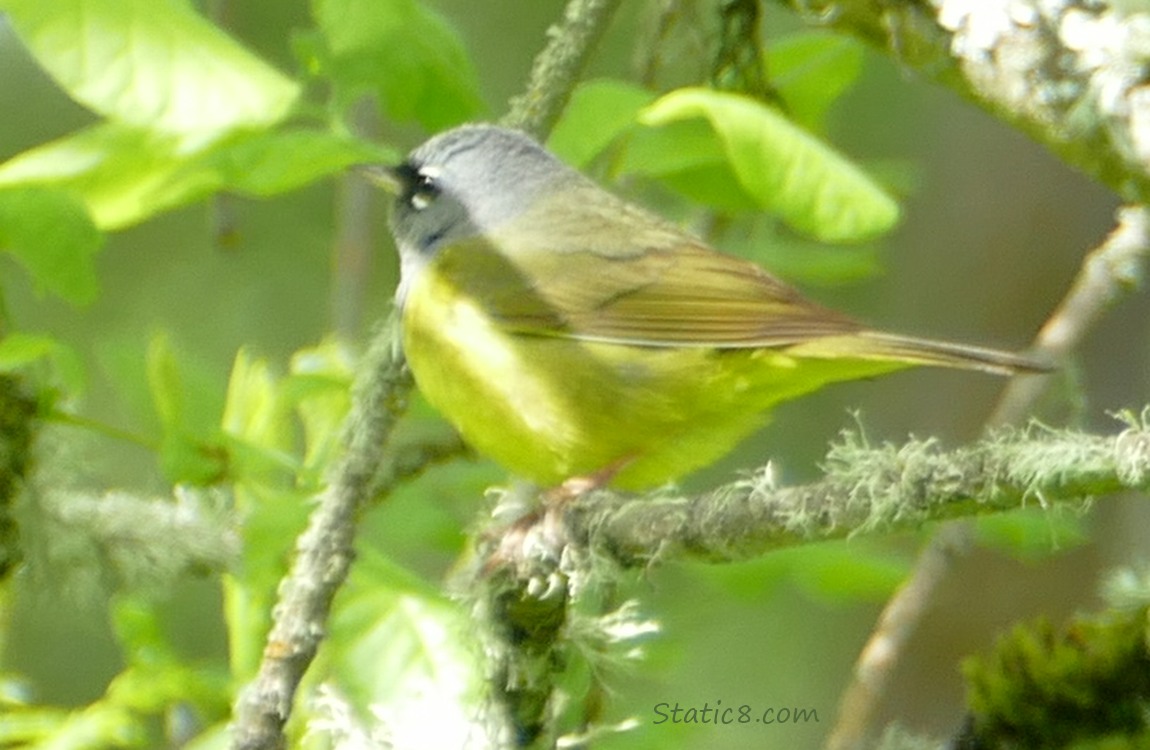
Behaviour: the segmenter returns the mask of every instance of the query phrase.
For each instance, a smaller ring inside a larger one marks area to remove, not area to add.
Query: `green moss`
[[[991,655],[969,659],[963,668],[968,684],[968,701],[972,716],[972,747],[1003,748],[1076,748],[1144,746],[1150,738],[1146,720],[1150,717],[1150,656],[1147,651],[1147,608],[1110,613],[1099,618],[1075,620],[1065,632],[1058,632],[1046,619],[1018,627],[1000,639]]]
[[[38,408],[36,400],[26,392],[16,377],[0,375],[0,580],[6,577],[20,560],[18,530],[13,511],[17,491],[30,465],[31,446],[36,422],[34,418]]]

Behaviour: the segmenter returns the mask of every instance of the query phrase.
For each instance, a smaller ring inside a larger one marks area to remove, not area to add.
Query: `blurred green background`
[[[850,284],[803,287],[811,296],[885,329],[1011,348],[1024,347],[1065,291],[1084,253],[1109,232],[1116,199],[1020,135],[884,57],[869,54],[863,80],[834,106],[828,138],[862,163],[897,162],[914,175],[902,225],[881,247],[878,273]],[[80,308],[40,293],[13,262],[0,256],[0,280],[12,324],[64,338],[81,352],[90,376],[81,412],[124,429],[146,431],[150,417],[139,352],[153,333],[164,330],[221,399],[235,352],[244,346],[284,368],[292,351],[315,343],[332,330],[348,292],[335,280],[349,275],[358,281],[351,321],[359,343],[388,309],[398,267],[386,231],[382,195],[371,208],[379,227],[369,254],[350,269],[332,248],[344,187],[328,182],[268,200],[230,198],[196,204],[111,236],[98,258],[100,298]],[[648,659],[611,675],[608,720],[638,717],[638,729],[602,743],[603,747],[811,748],[830,728],[853,662],[883,605],[927,536],[865,539],[776,554],[752,563],[719,567],[678,563],[654,568],[625,587],[665,629],[647,645]],[[997,631],[1017,620],[1044,613],[1057,622],[1076,610],[1096,607],[1098,577],[1111,566],[1145,557],[1145,504],[1108,498],[1081,520],[1084,539],[1060,534],[1061,520],[1039,518],[1025,544],[986,545],[958,562],[896,674],[882,714],[920,732],[949,733],[960,720],[962,688],[957,666],[963,655],[987,649]],[[855,426],[854,409],[872,442],[935,435],[951,446],[976,437],[1004,383],[969,372],[915,371],[834,388],[780,409],[767,430],[690,485],[701,486],[771,459],[783,483],[816,477],[818,462],[839,430]],[[17,581],[0,668],[26,675],[37,700],[77,706],[100,695],[121,664],[102,608],[84,597],[26,576]],[[480,462],[436,469],[364,519],[363,539],[434,583],[446,576],[483,501],[482,487],[504,480],[498,469]],[[1049,421],[1114,432],[1107,411],[1147,403],[1150,305],[1142,294],[1118,304],[1093,334],[1040,412]],[[433,4],[461,32],[476,65],[489,111],[497,117],[523,85],[532,58],[563,7],[561,2],[504,3],[439,0]],[[26,55],[16,37],[0,23],[0,160],[78,127],[92,117],[65,97]],[[225,25],[245,45],[284,70],[293,70],[292,33],[309,25],[306,3],[299,0],[229,2]],[[120,487],[166,492],[152,455],[130,447],[98,449],[53,438],[42,449],[62,452],[76,482],[97,490]],[[225,645],[215,584],[192,578],[170,593],[169,611],[188,654],[223,657]],[[817,724],[744,727],[653,725],[655,704],[713,704],[817,710]],[[626,4],[592,64],[591,75],[627,72],[637,31],[650,18],[639,4]],[[386,125],[378,137],[406,150],[426,135],[412,126]],[[800,25],[785,12],[770,8],[764,23],[769,35]]]

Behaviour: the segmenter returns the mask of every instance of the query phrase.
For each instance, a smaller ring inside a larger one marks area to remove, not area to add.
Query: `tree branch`
[[[1041,329],[1030,351],[1057,361],[1064,361],[1118,298],[1138,285],[1146,259],[1150,254],[1150,210],[1143,206],[1127,206],[1117,211],[1117,225],[1105,241],[1086,256],[1068,293]],[[1022,376],[1012,380],[1003,393],[988,422],[991,426],[1011,423],[1023,418],[1049,382],[1049,378],[1038,376]]]
[[[949,574],[954,560],[962,556],[972,544],[968,527],[960,522],[942,527],[920,555],[911,576],[888,601],[873,632],[855,664],[852,681],[843,694],[836,723],[827,742],[827,750],[849,750],[861,746],[900,657],[931,602],[933,593]],[[1053,361],[1064,361],[1122,292],[1135,286],[1141,275],[1141,267],[1150,250],[1150,211],[1140,205],[1118,209],[1116,227],[1103,243],[1087,255],[1069,291],[1037,336],[1030,350]],[[1022,418],[1047,387],[1050,377],[1021,375],[1011,380],[987,424],[994,426],[1009,424]]]
[[[393,319],[378,331],[362,361],[343,435],[343,453],[330,472],[326,488],[321,492],[306,529],[297,542],[297,552],[290,571],[280,584],[279,600],[273,613],[274,620],[256,679],[238,695],[231,746],[237,750],[267,750],[285,747],[283,728],[290,714],[295,693],[321,642],[334,595],[346,577],[353,557],[354,534],[358,512],[373,495],[379,477],[385,474],[385,446],[398,416],[404,411],[411,382],[396,341],[398,327]]]
[[[851,432],[827,454],[824,480],[796,487],[775,487],[768,469],[700,495],[683,497],[664,490],[637,496],[599,489],[570,502],[550,503],[540,512],[488,536],[478,558],[484,563],[467,582],[482,618],[495,633],[495,698],[510,710],[521,747],[550,747],[548,701],[555,689],[554,678],[567,653],[565,624],[568,609],[598,561],[608,560],[624,569],[643,568],[657,561],[693,559],[719,563],[750,559],[784,547],[865,534],[916,530],[930,522],[1012,510],[1037,501],[1045,508],[1129,489],[1150,490],[1150,409],[1139,424],[1132,420],[1118,436],[1100,437],[1033,426],[1025,430],[1003,429],[970,446],[944,452],[934,439],[870,447]]]
[[[232,747],[238,750],[267,750],[284,747],[283,727],[289,717],[295,693],[320,644],[335,593],[346,578],[351,563],[357,514],[369,499],[429,465],[430,461],[458,455],[463,445],[454,437],[436,444],[385,453],[384,449],[397,417],[404,411],[411,381],[397,343],[398,325],[392,324],[376,335],[361,365],[351,410],[344,428],[344,453],[331,471],[326,489],[321,493],[304,534],[300,537],[292,569],[282,582],[273,625],[256,680],[243,690],[237,702]],[[515,101],[505,123],[544,139],[564,106],[593,47],[602,34],[619,0],[570,0],[561,26],[549,30],[550,42],[535,62],[527,92]]]
[[[1150,488],[1150,428],[1132,425],[1115,438],[1038,428],[1000,431],[972,445],[947,452],[934,440],[915,440],[902,445],[866,446],[851,432],[827,454],[823,481],[790,488],[775,488],[766,470],[695,497],[636,497],[598,492],[567,512],[572,538],[630,568],[668,557],[689,557],[718,563],[748,559],[782,547],[847,537],[861,533],[883,533],[919,529],[924,523],[1016,509],[1030,502],[1052,505],[1125,490]]]
[[[510,111],[502,120],[503,125],[522,130],[541,141],[545,140],[558,119],[583,71],[592,51],[605,31],[621,0],[569,0],[561,24],[549,28],[547,34],[549,41],[544,50],[536,57],[525,93],[512,99]]]
[[[1046,3],[1039,0],[994,0],[972,3],[961,0],[891,0],[878,8],[868,0],[840,0],[812,3],[807,0],[786,0],[782,3],[814,23],[828,25],[861,37],[914,70],[946,86],[1034,138],[1070,164],[1099,180],[1129,201],[1143,202],[1150,194],[1150,86],[1143,73],[1150,32],[1150,14],[1087,2]]]

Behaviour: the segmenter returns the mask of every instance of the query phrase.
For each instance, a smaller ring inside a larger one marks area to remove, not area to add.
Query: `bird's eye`
[[[420,211],[428,207],[440,195],[440,189],[433,175],[426,170],[421,170],[416,176],[407,200],[413,209]]]

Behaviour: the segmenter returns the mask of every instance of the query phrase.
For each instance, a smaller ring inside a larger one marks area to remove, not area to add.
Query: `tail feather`
[[[873,331],[862,331],[855,334],[817,338],[794,347],[791,351],[801,356],[830,357],[856,356],[862,359],[905,361],[914,364],[970,369],[1003,375],[1050,372],[1052,365],[1027,355],[968,345],[910,337]]]

